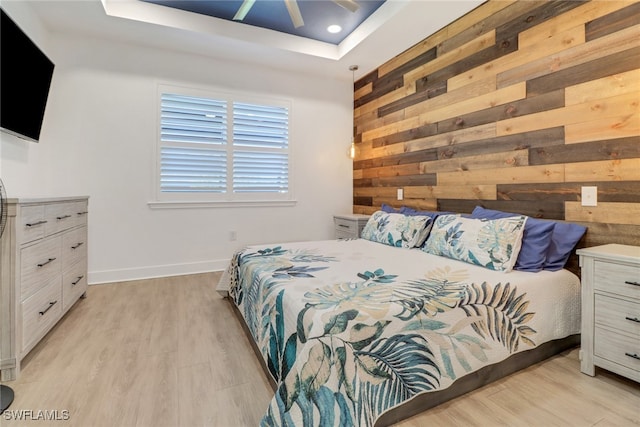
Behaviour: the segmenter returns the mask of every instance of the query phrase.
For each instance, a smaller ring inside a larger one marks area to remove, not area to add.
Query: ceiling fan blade
[[[293,24],[296,29],[304,25],[304,22],[297,3],[297,0],[284,0]]]
[[[355,0],[333,0],[335,3],[351,12],[356,12],[359,8],[360,7],[356,2]]]
[[[242,21],[250,10],[255,2],[255,0],[244,0],[242,4],[233,18],[233,20],[238,20]]]

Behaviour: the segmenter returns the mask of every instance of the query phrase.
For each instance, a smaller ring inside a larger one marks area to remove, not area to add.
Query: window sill
[[[225,208],[248,207],[280,207],[295,206],[298,202],[295,200],[269,200],[265,201],[154,201],[146,203],[152,209],[180,209],[203,208]]]

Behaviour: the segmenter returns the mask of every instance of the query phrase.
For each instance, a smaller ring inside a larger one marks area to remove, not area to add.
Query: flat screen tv
[[[4,131],[30,141],[38,142],[54,69],[53,63],[4,11],[0,9],[1,13],[0,34],[0,99],[0,128]]]

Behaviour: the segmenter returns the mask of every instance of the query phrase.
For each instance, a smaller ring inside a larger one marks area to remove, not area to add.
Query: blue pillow
[[[521,271],[537,272],[545,269],[548,257],[547,253],[551,246],[555,223],[551,221],[546,221],[528,217],[525,226],[524,233],[522,239],[522,244],[514,269]],[[493,219],[520,216],[517,214],[487,209],[480,206],[476,206],[472,213],[472,218],[483,219]],[[564,265],[558,269],[563,269]],[[555,262],[559,262],[558,258]]]
[[[564,222],[556,222],[548,251],[544,268],[546,270],[555,271],[563,269],[567,262],[573,250],[586,231],[586,227],[576,224]]]
[[[451,212],[425,211],[419,211],[409,207],[404,206],[400,208],[400,213],[409,216],[429,216],[434,220],[440,215],[448,215],[452,214],[455,215],[455,213]]]
[[[383,212],[390,213],[401,213],[401,209],[397,209],[387,204],[382,203],[384,204],[381,205],[381,209]]]

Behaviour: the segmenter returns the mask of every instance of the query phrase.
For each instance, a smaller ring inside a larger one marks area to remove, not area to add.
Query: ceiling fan
[[[286,6],[294,27],[298,28],[304,25],[304,22],[297,3],[297,0],[284,0]],[[256,0],[244,0],[242,4],[233,18],[233,20],[243,21],[246,16],[252,7]],[[359,8],[359,6],[355,0],[332,0],[333,2],[346,9],[352,12],[356,12]]]

